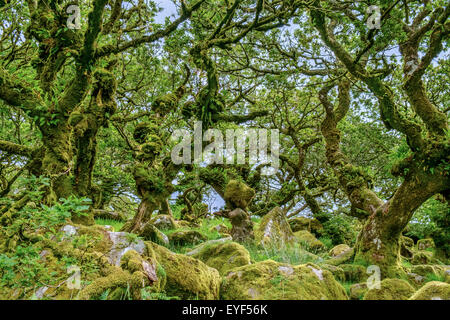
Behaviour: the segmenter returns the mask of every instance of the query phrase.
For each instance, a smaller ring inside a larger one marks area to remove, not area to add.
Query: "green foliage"
[[[256,262],[268,260],[273,260],[279,262],[286,263],[294,265],[302,264],[310,262],[315,263],[320,261],[321,257],[315,255],[307,251],[300,245],[296,243],[295,244],[283,247],[282,248],[265,246],[265,247],[249,244],[245,245],[246,249],[249,251],[252,261]]]
[[[434,240],[436,247],[442,249],[443,252],[448,254],[450,251],[450,220],[449,209],[446,203],[433,199],[431,199],[426,202],[415,212],[411,221],[408,226],[407,236],[413,237],[418,239],[431,238]]]
[[[351,246],[354,242],[356,238],[357,232],[355,228],[356,219],[342,214],[332,214],[334,215],[329,215],[329,219],[323,223],[323,229],[320,233],[320,238],[326,238],[328,243],[329,244],[324,243],[327,247],[331,246],[329,242],[330,240],[332,245],[336,245],[345,243]]]
[[[96,224],[104,226],[107,225],[112,226],[115,232],[117,232],[123,227],[124,223],[124,222],[119,221],[111,219],[108,219],[99,218],[95,219]]]

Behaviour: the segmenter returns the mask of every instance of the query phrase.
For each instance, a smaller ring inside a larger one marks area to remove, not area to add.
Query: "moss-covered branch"
[[[3,140],[0,140],[0,151],[1,151],[12,154],[24,156],[29,158],[32,157],[32,156],[34,149],[30,147],[18,144]]]

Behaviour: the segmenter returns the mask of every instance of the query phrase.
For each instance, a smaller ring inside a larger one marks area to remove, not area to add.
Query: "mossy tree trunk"
[[[90,5],[90,11],[82,28],[72,30],[67,28],[67,6],[55,1],[28,1],[29,25],[24,27],[26,40],[38,45],[37,55],[31,60],[32,72],[36,72],[37,87],[12,75],[2,61],[0,69],[0,99],[9,106],[19,109],[32,118],[42,134],[41,145],[33,149],[12,144],[6,141],[0,141],[0,149],[12,153],[26,156],[33,160],[29,170],[36,175],[45,175],[51,179],[51,187],[48,191],[47,201],[51,202],[63,197],[66,198],[71,195],[88,196],[93,193],[92,176],[96,155],[96,137],[99,129],[107,124],[108,119],[115,112],[115,77],[101,66],[107,65],[106,69],[111,68],[110,58],[127,50],[157,41],[173,32],[182,23],[191,17],[192,12],[199,9],[204,0],[197,1],[190,7],[183,5],[180,17],[167,27],[145,37],[134,39],[122,39],[115,36],[122,33],[120,21],[131,13],[120,5],[120,1],[107,9],[108,0],[93,0]],[[102,33],[102,39],[109,39],[115,44],[101,44],[97,41]],[[144,6],[139,6],[138,10],[147,10]],[[105,10],[111,10],[109,14],[104,15]],[[66,87],[60,87],[64,82]]]
[[[445,133],[448,129],[448,120],[427,97],[421,78],[432,61],[442,50],[442,42],[445,36],[445,28],[441,27],[450,15],[449,6],[431,18],[431,22],[421,26],[421,21],[415,20],[412,25],[403,25],[408,38],[400,47],[404,62],[404,76],[405,82],[403,88],[411,106],[423,122],[421,123],[399,112],[398,104],[387,83],[383,82],[380,75],[370,74],[363,61],[367,59],[368,51],[362,54],[361,61],[356,60],[335,38],[331,22],[328,26],[326,14],[320,9],[321,1],[315,1],[316,9],[310,11],[312,20],[323,41],[344,66],[347,76],[339,84],[338,104],[336,108],[329,102],[328,93],[333,85],[321,90],[319,97],[326,113],[321,129],[326,141],[326,151],[327,159],[352,205],[352,212],[367,221],[357,239],[355,261],[380,266],[383,278],[397,276],[404,273],[400,265],[399,240],[401,233],[412,217],[415,210],[432,196],[440,193],[448,198],[450,182],[450,174],[445,164],[449,161],[450,148],[449,137]],[[389,201],[383,201],[369,188],[368,177],[360,170],[349,162],[340,150],[340,132],[337,127],[338,122],[345,117],[350,105],[350,80],[363,81],[379,101],[381,118],[388,129],[395,129],[406,137],[411,153],[391,170],[392,174],[403,178],[403,182]],[[423,58],[419,60],[418,47],[430,30],[429,48]],[[420,16],[422,20],[430,13],[425,11]]]

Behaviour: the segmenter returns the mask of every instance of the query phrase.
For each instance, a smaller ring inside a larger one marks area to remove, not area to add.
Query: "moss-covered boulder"
[[[308,231],[306,230],[302,230],[294,233],[294,237],[295,236],[297,241],[309,251],[317,252],[326,250],[326,246],[312,234]]]
[[[444,266],[436,265],[413,265],[411,268],[411,272],[418,275],[425,277],[431,277],[429,276],[436,277],[443,277],[445,276],[445,272],[446,270]]]
[[[224,200],[228,203],[231,208],[240,208],[244,210],[247,208],[255,194],[255,191],[244,183],[237,180],[230,180],[225,188],[224,196]]]
[[[163,290],[166,282],[165,273],[157,261],[152,248],[147,248],[146,251],[147,256],[143,256],[134,250],[127,251],[123,256],[120,262],[120,267],[114,266],[109,268],[106,275],[98,278],[82,289],[79,293],[78,298],[82,300],[97,299],[102,295],[106,294],[108,300],[137,299],[141,299],[141,289],[145,288],[151,292],[159,292]]]
[[[169,244],[169,239],[166,235],[150,222],[145,224],[145,225],[142,229],[139,235],[145,240],[150,241],[156,242],[156,243],[165,245]]]
[[[337,282],[329,271],[321,269],[319,266],[312,264],[293,266],[276,262],[272,260],[266,260],[257,263],[236,268],[232,270],[224,277],[221,288],[221,298],[227,300],[337,300],[348,300],[344,287]]]
[[[329,251],[329,255],[332,257],[336,257],[340,255],[345,252],[349,251],[352,248],[346,244],[341,244],[334,247]]]
[[[354,249],[345,244],[341,244],[332,248],[329,252],[329,254],[331,258],[326,260],[325,263],[336,266],[344,263],[350,261],[354,254]]]
[[[248,251],[241,245],[235,242],[227,242],[223,243],[218,243],[205,246],[197,253],[191,256],[204,262],[205,264],[218,270],[221,275],[223,275],[232,269],[237,267],[244,266],[250,264],[250,255]]]
[[[344,273],[345,281],[354,283],[356,282],[361,283],[359,282],[364,282],[368,279],[369,275],[367,272],[367,268],[361,265],[353,264],[342,264],[338,266],[344,271]]]
[[[177,228],[177,225],[173,217],[169,215],[158,215],[156,216],[150,220],[150,223],[160,230],[172,230]]]
[[[324,263],[321,263],[320,266],[322,269],[330,271],[332,273],[336,280],[341,281],[345,281],[345,274],[343,269],[337,266]]]
[[[415,288],[419,288],[422,287],[425,282],[426,278],[425,277],[418,274],[412,272],[408,272],[407,275],[408,280],[410,284],[412,284]]]
[[[221,234],[230,234],[231,230],[224,224],[222,223],[211,227],[209,230],[211,232],[217,232]]]
[[[410,238],[405,236],[401,236],[400,241],[400,254],[404,257],[408,258],[412,258],[412,257],[414,253],[414,240]]]
[[[221,280],[219,273],[217,270],[208,266],[199,260],[182,254],[176,254],[167,249],[152,242],[148,242],[155,252],[156,260],[160,263],[164,270],[167,278],[165,289],[166,294],[170,296],[178,297],[182,299],[189,299],[212,300],[219,298],[219,291]]]
[[[295,237],[288,223],[285,215],[280,207],[277,207],[273,209],[262,218],[258,227],[255,233],[255,240],[257,244],[269,247],[283,247],[287,245],[287,244],[291,244],[295,241]]]
[[[407,281],[400,279],[384,279],[380,284],[380,289],[375,288],[369,289],[364,296],[364,300],[406,300],[410,298],[414,294],[415,290]]]
[[[350,292],[350,299],[353,300],[362,300],[364,296],[368,290],[367,284],[365,283],[358,283],[350,286],[349,290]]]
[[[410,261],[412,264],[417,265],[431,264],[433,261],[433,253],[429,251],[422,251],[424,250],[415,252],[413,256]]]
[[[144,241],[138,239],[132,234],[124,232],[108,232],[109,239],[112,243],[112,248],[108,251],[107,256],[111,264],[119,266],[122,258],[125,253],[131,250],[133,250],[141,254],[145,254],[146,247]]]
[[[207,237],[198,231],[194,230],[180,230],[182,231],[177,231],[169,235],[169,241],[174,244],[179,245],[190,245],[199,243],[207,240]]]
[[[422,250],[433,249],[435,248],[435,244],[433,239],[429,238],[425,239],[421,239],[417,241],[417,250]]]
[[[450,284],[443,282],[436,281],[432,281],[427,283],[410,297],[410,300],[450,300]]]
[[[297,217],[295,218],[289,219],[288,222],[293,232],[296,232],[302,230],[306,230],[312,233],[318,237],[323,229],[322,225],[317,219],[313,218],[314,219],[303,217]]]

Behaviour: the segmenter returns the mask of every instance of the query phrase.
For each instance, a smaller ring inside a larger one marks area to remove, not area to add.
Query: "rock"
[[[345,281],[345,274],[343,269],[337,266],[326,264],[321,264],[322,269],[330,271],[337,280],[342,282]]]
[[[266,260],[254,264],[248,265],[233,269],[224,277],[221,288],[221,298],[227,300],[337,300],[348,300],[345,290],[334,278],[330,272],[322,269],[316,265],[312,264],[293,266],[276,262],[272,260]]]
[[[413,254],[414,246],[414,240],[410,238],[405,236],[401,236],[400,241],[400,254],[404,257],[408,258],[412,258]]]
[[[304,246],[305,246],[308,251],[316,251],[314,252],[320,251],[324,251],[326,248],[324,244],[308,231],[306,230],[302,230],[294,233],[294,237],[295,236],[297,241],[298,241]]]
[[[365,294],[368,290],[367,284],[365,283],[358,283],[350,286],[350,299],[353,300],[362,300]]]
[[[444,267],[439,265],[415,265],[411,267],[411,272],[419,275],[424,277],[431,276],[440,277],[444,277],[445,275],[445,271],[446,271]]]
[[[273,209],[262,218],[258,227],[255,233],[255,239],[256,243],[264,246],[271,247],[284,247],[288,244],[292,244],[295,240],[295,237],[288,223],[285,215],[279,206]]]
[[[113,266],[103,267],[102,276],[93,277],[92,282],[80,290],[78,298],[82,300],[98,299],[106,292],[108,292],[107,299],[110,300],[136,299],[142,299],[141,292],[144,287],[152,292],[160,292],[164,289],[166,282],[166,273],[156,259],[155,253],[151,245],[144,243],[144,255],[135,250],[131,249],[124,253],[120,262],[120,266]]]
[[[354,253],[354,249],[345,244],[341,244],[334,247],[329,251],[329,255],[332,257],[324,262],[327,264],[334,265],[336,266],[344,263],[348,261],[353,257]]]
[[[71,220],[74,224],[78,224],[86,226],[91,226],[95,225],[95,222],[94,215],[91,210],[87,212],[85,211],[83,215],[72,215]]]
[[[347,244],[341,244],[334,247],[329,251],[329,255],[332,257],[336,257],[341,255],[341,254],[346,252],[350,250],[351,250],[351,246],[350,248]]]
[[[189,299],[212,300],[219,298],[219,291],[221,278],[217,270],[208,266],[199,260],[185,255],[174,253],[167,249],[152,242],[147,242],[153,249],[155,253],[157,261],[161,264],[164,269],[167,276],[167,282],[165,288],[166,295],[179,297],[181,299]]]
[[[450,284],[443,282],[436,281],[432,281],[427,283],[410,297],[410,300],[450,300]]]
[[[340,255],[333,257],[329,259],[325,260],[325,263],[337,266],[345,263],[350,261],[354,254],[354,249],[352,248],[350,248],[350,250],[342,252]]]
[[[140,235],[144,240],[156,242],[156,243],[165,245],[169,244],[169,238],[155,226],[150,222],[144,226],[144,227],[140,233]]]
[[[236,180],[230,180],[225,188],[224,196],[224,200],[230,204],[232,208],[240,208],[245,210],[250,203],[255,194],[255,191],[244,183]]]
[[[81,300],[99,299],[104,292],[109,291],[107,298],[109,300],[135,299],[137,300],[141,298],[140,294],[141,290],[144,286],[149,286],[151,283],[147,276],[142,272],[138,271],[132,274],[130,272],[116,266],[107,276],[95,279],[92,283],[82,289],[79,293],[78,298]]]
[[[33,299],[38,300],[42,299],[43,298],[45,293],[49,288],[50,287],[45,286],[44,287],[40,287],[34,294],[34,295]]]
[[[81,225],[77,225],[77,232],[79,236],[87,235],[90,239],[94,240],[93,245],[93,249],[99,252],[106,253],[110,251],[113,244],[110,238],[110,233],[104,226],[98,225],[87,226]]]
[[[185,245],[196,244],[207,240],[207,237],[205,236],[201,233],[197,231],[193,230],[186,230],[182,231],[177,231],[169,235],[169,241],[172,243],[179,245]]]
[[[380,289],[374,288],[368,290],[364,296],[364,300],[406,300],[412,296],[415,291],[413,287],[406,281],[401,279],[384,279],[380,284]]]
[[[177,228],[176,222],[175,221],[172,216],[168,215],[156,215],[151,221],[150,219],[150,223],[160,230],[172,230]]]
[[[367,273],[367,268],[361,265],[351,264],[342,264],[338,266],[344,271],[345,281],[354,283],[357,282],[357,283],[364,282],[368,279],[369,275]]]
[[[147,277],[151,284],[158,283],[160,286],[165,284],[165,273],[163,272],[158,272],[158,265],[156,257],[151,247],[149,250],[147,246],[147,250],[151,251],[150,257],[143,257],[137,252],[133,250],[130,250],[123,255],[120,265],[122,269],[129,271],[130,273],[141,272]],[[163,274],[164,279],[161,279]],[[162,289],[161,287],[157,289]]]
[[[77,234],[77,229],[75,226],[69,225],[65,225],[65,226],[61,228],[61,230],[64,234],[61,240],[71,239],[71,238]]]
[[[230,230],[225,224],[219,224],[215,226],[214,226],[209,229],[210,232],[212,232],[216,231],[221,234],[230,234],[231,231]]]
[[[197,253],[191,256],[202,261],[207,265],[214,268],[218,270],[221,275],[223,275],[233,268],[243,266],[250,264],[250,255],[248,251],[241,245],[237,243],[233,242],[227,242],[223,243],[219,243],[211,244],[205,246]]]
[[[129,233],[123,232],[108,232],[109,238],[112,243],[111,249],[107,255],[109,262],[114,265],[119,266],[121,259],[125,253],[131,250],[134,250],[140,254],[144,254],[145,250],[146,250],[146,246],[143,240],[137,240],[131,237]]]
[[[114,230],[113,226],[109,225],[103,225],[104,229],[107,229],[105,230],[113,232]]]
[[[417,241],[417,248],[419,251],[424,250],[426,250],[430,248],[433,249],[435,248],[434,240],[430,238],[426,239],[421,239]]]
[[[417,274],[415,273],[410,272],[408,273],[407,274],[409,282],[413,284],[416,287],[421,287],[425,281],[425,277]]]
[[[232,241],[232,237],[230,236],[223,238],[214,240],[210,240],[202,243],[186,253],[186,255],[191,256],[197,254],[207,246],[222,243]]]
[[[319,236],[321,231],[323,230],[323,226],[322,225],[318,220],[314,218],[312,219],[304,217],[297,217],[295,218],[289,219],[288,222],[290,226],[292,231],[295,232],[303,230],[309,231],[310,232],[317,236]]]
[[[433,253],[428,251],[419,251],[415,253],[414,254],[411,260],[411,264],[418,265],[431,264],[433,260]]]

